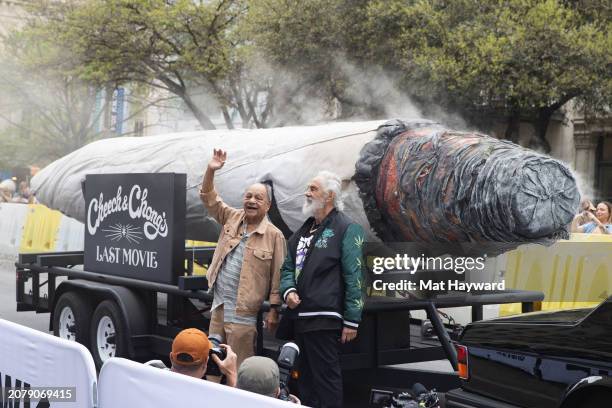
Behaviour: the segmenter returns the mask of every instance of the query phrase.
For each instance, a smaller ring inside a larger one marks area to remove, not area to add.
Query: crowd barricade
[[[185,245],[187,253],[191,247],[210,246],[215,246],[217,242],[200,241],[190,240],[186,240]],[[207,270],[207,265],[202,266],[195,263],[193,265],[193,274],[195,275],[206,276]],[[187,261],[186,259],[185,264],[187,268]]]
[[[62,216],[57,233],[55,243],[55,251],[78,251],[83,250],[84,244],[84,235],[85,233],[84,224],[70,217]]]
[[[2,203],[0,207],[0,254],[13,255],[20,253],[28,253],[62,251],[82,251],[84,244],[84,224],[72,218],[62,215],[59,211],[52,210],[41,204],[33,204],[29,205],[12,203]],[[186,247],[209,246],[217,244],[213,242],[187,240]],[[194,275],[206,275],[206,268],[199,265],[194,265]]]
[[[63,251],[76,251],[83,250],[84,236],[84,225],[80,222],[48,208],[40,204],[32,204],[2,203],[0,207],[0,255],[6,255],[13,256],[19,253],[29,253]]]
[[[524,245],[504,255],[506,260],[505,276],[507,288],[542,291],[545,295],[545,300],[541,306],[541,310],[555,310],[594,306],[612,295],[612,236],[600,234],[572,234],[570,240],[561,240],[550,246],[545,246],[536,244]],[[519,304],[500,306],[500,315],[520,314],[521,308]]]
[[[29,210],[24,225],[22,238],[19,250],[22,253],[26,253],[47,252],[55,250],[56,240],[57,235],[63,214],[38,204],[27,205]]]
[[[56,337],[0,318],[0,332],[2,336],[0,343],[0,407],[36,406],[40,407],[101,408],[165,407],[174,406],[190,407],[195,406],[214,406],[227,407],[242,406],[251,408],[290,407],[296,405],[272,398],[153,367],[121,358],[112,358],[104,364],[97,380],[93,358],[87,349],[81,344]],[[32,396],[27,403],[17,401],[10,397],[28,394]],[[50,398],[40,398],[42,394],[50,395]]]
[[[0,253],[10,255],[18,253],[19,248],[22,238],[24,224],[29,210],[28,206],[22,204],[6,203],[2,203],[0,206]]]
[[[120,358],[112,358],[105,363],[100,372],[98,394],[99,408],[168,407],[246,407],[253,408],[284,407],[296,406],[291,403],[244,391],[165,370],[148,366]]]
[[[0,332],[2,336],[0,340],[0,382],[1,386],[0,403],[1,407],[40,406],[82,408],[92,408],[97,406],[97,386],[95,365],[92,356],[83,345],[56,337],[0,318]],[[29,405],[17,402],[8,398],[29,392],[32,397]],[[43,391],[47,393],[52,390],[49,405],[44,402],[35,405],[33,401],[39,401]],[[56,393],[51,387],[62,387]]]

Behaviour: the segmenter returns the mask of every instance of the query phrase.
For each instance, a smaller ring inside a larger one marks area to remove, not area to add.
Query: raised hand
[[[227,153],[224,151],[220,149],[214,149],[213,152],[213,156],[209,162],[207,167],[211,170],[215,171],[221,169],[224,165],[227,157]]]

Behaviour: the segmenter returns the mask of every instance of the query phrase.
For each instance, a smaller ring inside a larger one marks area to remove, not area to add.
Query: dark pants
[[[300,351],[299,377],[298,384],[302,404],[315,408],[342,407],[343,403],[343,392],[339,353],[339,342],[340,334],[339,330],[319,330],[302,333],[296,333],[296,338]]]

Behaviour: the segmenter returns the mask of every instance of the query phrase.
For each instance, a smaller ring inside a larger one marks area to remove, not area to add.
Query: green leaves
[[[185,0],[89,0],[51,3],[40,0],[32,3],[31,11],[43,17],[12,38],[13,46],[20,48],[22,64],[60,69],[66,74],[99,87],[139,83],[153,89],[161,88],[179,97],[206,129],[214,127],[209,117],[217,110],[199,102],[198,93],[214,97],[231,127],[230,114],[239,114],[243,126],[265,126],[307,122],[312,111],[322,114],[365,118],[386,116],[388,101],[406,101],[391,95],[410,95],[426,111],[430,104],[458,112],[477,126],[484,125],[489,118],[503,118],[538,123],[542,144],[548,117],[572,97],[593,109],[609,105],[612,85],[609,73],[611,66],[610,12],[603,0],[562,1],[558,0],[222,0],[201,1]],[[391,91],[380,86],[380,77],[385,77]]]
[[[534,120],[544,111],[555,110],[571,98],[597,95],[609,87],[610,53],[610,20],[601,20],[598,13],[586,13],[578,7],[572,7],[558,0],[520,0],[512,1],[490,0],[424,1],[408,2],[396,1],[374,1],[369,4],[369,24],[373,25],[382,18],[390,21],[389,25],[400,28],[391,32],[389,41],[397,48],[384,63],[399,66],[403,73],[405,84],[412,84],[411,88],[416,95],[426,101],[444,101],[447,108],[457,108],[466,115],[481,116],[493,113],[503,116],[517,111],[523,120]]]
[[[89,0],[82,3],[67,15],[66,22],[61,24],[49,24],[48,29],[57,31],[62,42],[80,61],[75,68],[82,78],[101,84],[106,83],[123,84],[136,82],[167,90],[181,98],[205,128],[214,128],[208,116],[193,99],[196,87],[204,87],[206,91],[219,99],[223,99],[220,90],[234,67],[234,33],[236,22],[245,13],[245,5],[240,1],[221,0],[202,2],[179,0],[170,3],[163,0],[111,0],[97,1]]]
[[[65,5],[48,5],[40,3],[47,17],[42,18],[35,13],[21,30],[11,32],[3,43],[0,70],[0,119],[6,125],[0,135],[0,143],[4,148],[0,153],[0,161],[8,167],[34,164],[43,165],[76,149],[100,136],[99,130],[95,129],[96,112],[94,108],[97,90],[75,75],[73,68],[77,62],[67,50],[55,41],[57,37],[56,33],[47,31],[48,24],[58,22]]]

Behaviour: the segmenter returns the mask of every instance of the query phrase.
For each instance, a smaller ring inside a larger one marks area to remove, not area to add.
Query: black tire
[[[96,308],[91,319],[90,332],[91,343],[90,350],[97,368],[100,369],[106,360],[112,357],[126,357],[128,353],[128,335],[121,309],[113,300],[104,300]],[[106,327],[101,327],[101,339],[107,338],[112,335],[114,330],[114,347],[110,338],[108,342],[101,343],[99,350],[98,337],[98,328],[101,324]]]
[[[53,332],[55,336],[78,342],[88,347],[90,342],[90,321],[92,314],[93,307],[90,301],[86,298],[84,293],[71,291],[62,294],[55,305],[53,317]],[[74,322],[74,327],[60,327],[60,319],[67,319]],[[62,312],[68,315],[62,316]]]

